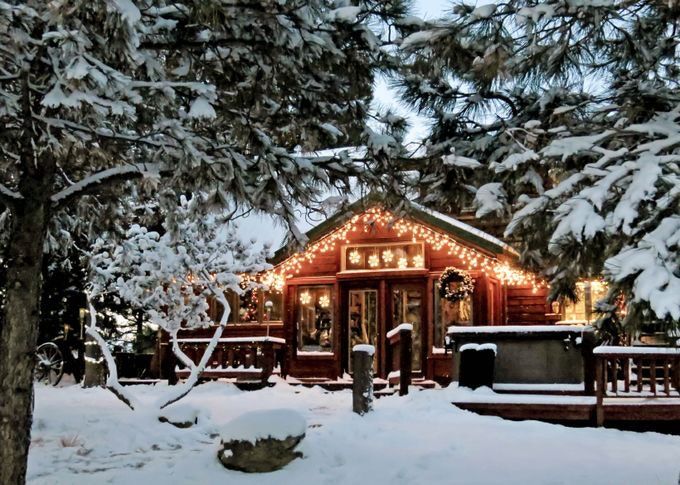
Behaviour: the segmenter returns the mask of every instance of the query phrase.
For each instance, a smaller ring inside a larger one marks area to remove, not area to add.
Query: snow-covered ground
[[[144,412],[131,412],[106,389],[36,387],[35,417],[29,461],[29,484],[98,484],[153,485],[233,483],[244,484],[424,484],[428,483],[503,484],[676,484],[680,473],[680,437],[650,433],[636,433],[605,429],[576,429],[536,422],[512,422],[493,417],[483,417],[457,409],[449,403],[458,391],[446,389],[415,392],[406,397],[384,397],[375,402],[375,411],[362,417],[351,412],[351,391],[328,393],[319,388],[292,387],[283,382],[263,391],[243,392],[229,384],[216,382],[199,386],[177,406],[199,408],[199,426],[180,430]],[[303,413],[308,423],[307,435],[299,447],[305,456],[280,471],[268,474],[246,474],[224,469],[216,458],[219,440],[215,433],[231,419],[251,410],[290,408]],[[167,390],[167,386],[135,386],[141,401],[154,402]]]

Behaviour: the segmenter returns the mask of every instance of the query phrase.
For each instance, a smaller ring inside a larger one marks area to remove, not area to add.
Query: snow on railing
[[[446,330],[450,334],[480,334],[523,333],[546,333],[553,332],[557,333],[562,332],[587,332],[594,331],[593,326],[581,325],[499,325],[497,326],[469,326],[465,327],[457,326],[451,326]]]
[[[389,331],[386,335],[387,339],[390,339],[397,334],[402,331],[408,331],[412,332],[413,330],[413,325],[410,323],[401,323],[401,324]]]
[[[245,343],[268,342],[284,344],[287,342],[283,338],[264,336],[259,336],[255,337],[231,337],[218,339],[217,343]],[[210,342],[211,338],[179,338],[176,340],[180,343],[206,343]]]
[[[663,398],[680,396],[680,348],[674,347],[641,347],[599,346],[594,349],[596,380],[596,420],[598,425],[602,425],[604,421],[604,409],[603,405],[604,397],[630,397]]]

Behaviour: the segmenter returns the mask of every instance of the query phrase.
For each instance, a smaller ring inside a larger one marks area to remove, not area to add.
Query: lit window
[[[448,326],[471,326],[473,323],[473,308],[472,295],[468,295],[465,299],[455,302],[440,297],[439,290],[439,281],[434,284],[434,339],[433,341],[434,347],[441,348],[445,347],[445,339],[447,332]]]
[[[346,271],[407,269],[411,268],[420,269],[424,268],[424,251],[422,243],[416,242],[414,243],[399,243],[376,245],[364,245],[348,246],[344,248],[344,253],[342,269]]]
[[[333,285],[316,285],[314,286],[298,286],[297,295],[298,308],[297,315],[298,341],[298,350],[304,352],[332,352],[333,338],[333,318],[334,312]]]
[[[283,307],[283,301],[282,292],[274,290],[271,291],[259,289],[247,289],[240,295],[230,290],[225,292],[225,296],[230,308],[230,313],[228,319],[228,323],[247,323],[280,322],[282,319]],[[221,318],[223,309],[222,304],[214,297],[208,298],[210,316],[215,322],[219,322]]]
[[[607,288],[606,284],[600,281],[595,280],[586,282],[577,282],[576,289],[577,302],[566,300],[563,304],[563,318],[566,321],[583,322],[591,322],[597,319],[597,315],[594,309],[596,303],[606,297],[607,292]]]

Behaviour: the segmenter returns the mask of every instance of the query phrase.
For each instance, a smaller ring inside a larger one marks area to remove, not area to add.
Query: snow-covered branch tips
[[[269,248],[254,250],[253,245],[244,243],[236,236],[235,229],[230,223],[223,223],[217,215],[208,215],[200,220],[188,216],[196,202],[183,199],[173,219],[173,225],[166,221],[163,235],[134,224],[127,232],[126,239],[120,244],[101,240],[96,244],[91,260],[93,293],[111,292],[146,311],[151,321],[173,335],[182,328],[206,327],[214,323],[209,314],[209,300],[213,299],[221,304],[222,310],[219,320],[226,323],[230,309],[224,294],[228,289],[238,294],[242,292],[242,275],[264,271],[269,267],[265,260]]]

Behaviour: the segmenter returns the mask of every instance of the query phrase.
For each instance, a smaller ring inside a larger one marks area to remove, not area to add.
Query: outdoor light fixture
[[[300,298],[300,303],[304,305],[308,305],[311,301],[312,299],[310,294],[308,291],[304,291],[306,292],[301,293]]]
[[[408,266],[408,261],[406,257],[400,257],[397,262],[398,268],[403,269],[407,268]]]
[[[352,250],[349,255],[349,259],[352,264],[357,264],[360,262],[361,258],[360,253],[356,250]]]
[[[424,259],[422,255],[415,255],[412,260],[414,267],[416,267],[420,268],[424,266]]]
[[[393,261],[394,257],[392,250],[388,249],[387,249],[382,252],[382,257],[384,262],[385,261],[386,263],[390,263]]]
[[[368,261],[369,266],[372,268],[377,268],[379,265],[379,258],[376,254],[369,256]]]

